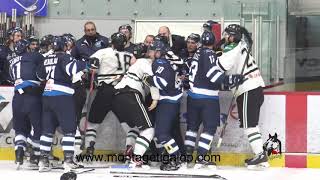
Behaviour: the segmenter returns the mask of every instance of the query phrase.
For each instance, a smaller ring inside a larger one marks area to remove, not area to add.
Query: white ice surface
[[[320,169],[304,169],[282,168],[270,168],[266,170],[262,171],[250,171],[244,168],[224,167],[219,167],[218,170],[212,172],[226,178],[229,180],[320,180]],[[37,171],[27,170],[23,170],[15,171],[15,164],[11,161],[0,161],[0,180],[60,180],[60,176],[62,175],[62,170],[54,170],[51,172],[40,173]],[[82,174],[79,174],[77,180],[96,180],[101,179],[105,180],[126,179],[131,179],[129,178],[116,178],[109,174],[107,169],[97,169],[94,171]],[[157,169],[152,169],[147,172],[157,172]],[[156,180],[167,179],[165,178],[151,178]],[[131,178],[134,179],[152,179],[150,178]],[[181,178],[175,178],[178,179],[183,179]],[[196,171],[199,173],[199,170]]]

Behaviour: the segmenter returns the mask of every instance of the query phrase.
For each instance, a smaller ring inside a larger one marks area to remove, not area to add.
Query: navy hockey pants
[[[198,132],[201,123],[203,123],[203,132],[205,132],[211,135],[214,135],[217,128],[220,124],[220,110],[219,99],[198,99],[192,98],[188,95],[187,102],[187,130],[193,131],[194,132]]]
[[[60,126],[62,131],[64,135],[67,134],[75,134],[76,129],[77,125],[75,108],[74,97],[65,95],[66,96],[43,96],[43,106],[42,127],[43,129],[42,134],[54,134],[57,127]]]
[[[16,93],[13,98],[12,104],[13,120],[13,130],[14,128],[16,134],[20,134],[24,136],[24,137],[28,137],[30,136],[31,127],[32,127],[34,132],[32,137],[30,137],[33,140],[37,140],[39,141],[41,133],[41,112],[42,108],[41,101],[41,97],[40,95],[38,96],[26,94],[20,94]]]

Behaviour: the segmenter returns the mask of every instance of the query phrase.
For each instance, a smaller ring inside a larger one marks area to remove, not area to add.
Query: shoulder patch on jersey
[[[168,62],[164,59],[156,59],[156,61],[155,62],[159,64],[166,64]]]

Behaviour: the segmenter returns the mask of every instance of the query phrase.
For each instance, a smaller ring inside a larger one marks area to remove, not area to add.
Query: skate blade
[[[41,173],[43,172],[47,172],[51,171],[51,168],[50,168],[44,167],[46,168],[39,168],[39,170],[37,170]]]
[[[193,169],[202,169],[213,170],[217,170],[217,169],[216,165],[207,165],[195,164]]]
[[[39,168],[39,166],[35,164],[30,164],[32,163],[28,164],[26,168],[28,169],[32,169]]]
[[[185,170],[183,169],[191,168],[187,165],[190,165],[187,163],[183,163],[180,165],[180,169]]]
[[[264,170],[270,167],[269,163],[268,162],[264,162],[256,165],[247,165],[247,169],[251,170],[255,170],[260,171]]]
[[[20,170],[22,167],[21,168],[22,164],[18,163],[15,165],[17,165],[16,168],[16,170]]]
[[[134,164],[129,164],[128,168],[129,166],[129,169],[138,170],[149,170],[152,168],[148,165],[137,166]]]

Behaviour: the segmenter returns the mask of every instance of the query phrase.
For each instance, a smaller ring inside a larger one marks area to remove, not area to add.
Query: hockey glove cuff
[[[142,78],[141,78],[143,83],[147,86],[150,87],[154,84],[153,83],[152,76],[151,76],[147,74],[143,74]]]
[[[94,57],[90,58],[89,57],[89,62],[88,60],[90,68],[94,69],[98,69],[100,64],[99,63],[99,59]]]

